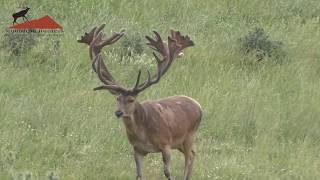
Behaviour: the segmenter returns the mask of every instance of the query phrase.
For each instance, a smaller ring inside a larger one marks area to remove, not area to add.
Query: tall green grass
[[[105,33],[110,34],[123,28],[130,32],[139,32],[143,35],[152,35],[152,30],[158,30],[165,37],[171,28],[178,29],[184,34],[188,34],[195,42],[196,46],[186,50],[184,57],[176,61],[160,83],[147,90],[139,96],[139,100],[155,99],[173,95],[184,94],[192,97],[200,102],[203,108],[204,116],[195,142],[197,153],[194,169],[193,179],[317,179],[320,175],[320,90],[320,45],[319,41],[320,37],[320,3],[316,0],[303,1],[299,0],[245,0],[241,1],[207,0],[202,1],[154,0],[131,1],[127,0],[93,1],[80,0],[71,2],[63,1],[15,1],[1,0],[1,40],[4,40],[5,28],[12,24],[11,14],[23,6],[31,7],[29,18],[37,18],[49,14],[63,25],[65,31],[63,37],[38,37],[36,45],[25,53],[19,56],[10,55],[9,50],[3,46],[0,51],[0,179],[84,179],[134,179],[135,171],[131,145],[128,142],[122,122],[114,117],[115,98],[107,92],[93,92],[92,89],[101,83],[92,72],[87,47],[76,42],[78,37],[96,25],[106,23]],[[285,53],[285,63],[279,64],[269,57],[257,63],[254,55],[245,55],[241,53],[238,40],[257,27],[262,27],[274,40],[282,42]],[[144,47],[146,54],[121,61],[119,55],[121,48],[119,43],[113,47],[106,48],[105,53],[107,63],[115,77],[128,86],[133,84],[139,68],[155,70],[155,63],[148,48]],[[147,155],[144,171],[146,179],[164,179],[160,154]],[[183,161],[182,153],[174,152],[171,169],[174,179],[182,179]],[[58,50],[53,50],[55,41],[60,41]]]

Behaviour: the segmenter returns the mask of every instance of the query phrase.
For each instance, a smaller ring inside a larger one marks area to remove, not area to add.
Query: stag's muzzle
[[[116,111],[115,112],[115,116],[116,114],[117,118],[119,118],[123,116],[123,112],[119,110],[118,110]]]

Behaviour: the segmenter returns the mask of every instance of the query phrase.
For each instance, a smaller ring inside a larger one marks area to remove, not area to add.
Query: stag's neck
[[[146,118],[146,114],[144,109],[142,105],[138,102],[136,102],[134,113],[132,116],[123,118],[126,129],[128,136],[132,136],[132,137],[140,139],[143,138],[144,134],[143,122],[144,122]]]

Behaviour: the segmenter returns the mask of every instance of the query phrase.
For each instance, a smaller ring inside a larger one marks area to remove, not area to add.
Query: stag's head
[[[119,95],[117,98],[117,108],[118,108],[115,112],[116,117],[120,118],[121,117],[125,117],[123,118],[130,117],[133,115],[136,108],[136,104],[137,104],[135,96],[127,95]]]
[[[164,42],[158,32],[154,31],[155,38],[145,36],[148,41],[147,45],[152,49],[162,56],[161,59],[154,51],[153,54],[155,59],[157,63],[157,71],[155,74],[151,75],[150,71],[146,70],[148,75],[146,80],[140,83],[141,70],[139,70],[135,84],[132,88],[127,88],[118,83],[112,76],[103,61],[101,50],[104,46],[110,45],[114,43],[120,39],[124,34],[124,30],[118,33],[113,34],[110,38],[106,38],[106,37],[101,31],[105,25],[101,25],[100,27],[96,27],[92,29],[89,33],[85,33],[78,42],[88,44],[90,57],[93,61],[92,66],[94,71],[97,73],[98,77],[103,84],[103,85],[93,89],[96,90],[108,90],[112,94],[117,96],[118,108],[114,114],[118,117],[129,117],[133,115],[136,108],[135,108],[138,103],[136,99],[139,93],[154,84],[158,83],[161,78],[167,71],[171,65],[175,58],[181,55],[183,49],[194,45],[193,41],[187,36],[182,36],[179,31],[171,30],[171,36],[168,37],[168,43]]]

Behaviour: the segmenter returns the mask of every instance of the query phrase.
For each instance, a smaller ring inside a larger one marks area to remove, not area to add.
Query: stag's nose
[[[123,114],[123,112],[119,110],[117,110],[116,112],[115,110],[115,114],[119,119]]]

